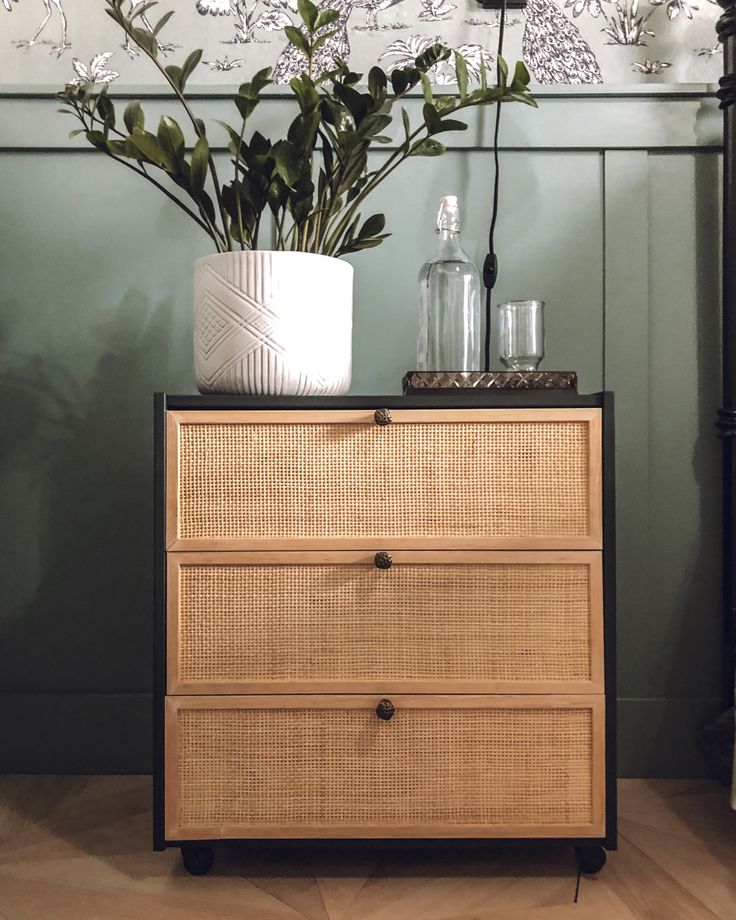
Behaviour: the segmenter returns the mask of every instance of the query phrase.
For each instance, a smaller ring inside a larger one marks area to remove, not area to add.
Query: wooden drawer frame
[[[591,676],[589,680],[544,681],[400,679],[364,680],[250,680],[196,681],[181,679],[178,672],[179,656],[178,610],[179,606],[179,570],[182,565],[279,565],[357,564],[374,567],[374,554],[357,551],[337,552],[263,553],[169,553],[167,580],[167,654],[169,665],[167,688],[168,694],[321,693],[398,693],[427,692],[431,693],[580,694],[602,693],[604,688],[602,559],[600,552],[456,551],[446,552],[422,551],[418,552],[400,551],[392,554],[394,567],[404,564],[532,564],[539,565],[584,564],[589,567],[590,653]]]
[[[602,549],[604,608],[605,695],[597,698],[605,713],[605,819],[592,837],[589,833],[573,836],[568,828],[559,837],[523,835],[525,841],[617,848],[615,621],[615,498],[613,396],[609,392],[587,396],[543,391],[528,392],[431,393],[415,396],[316,398],[171,396],[158,392],[154,398],[154,574],[153,815],[153,846],[157,851],[171,846],[212,845],[213,839],[178,839],[174,828],[165,828],[165,803],[168,785],[165,777],[166,757],[165,714],[169,699],[167,695],[167,549],[197,549],[193,546],[167,546],[167,523],[172,518],[166,492],[167,468],[176,456],[166,429],[171,427],[171,413],[213,413],[216,418],[222,413],[236,411],[359,412],[372,416],[376,408],[387,408],[393,411],[469,411],[501,408],[510,411],[545,411],[558,410],[567,414],[571,408],[595,410],[601,419],[602,499],[598,521],[599,538],[585,546],[548,546],[543,549]],[[494,837],[487,842],[502,845],[518,842],[520,837]],[[486,549],[520,549],[507,543]],[[381,548],[391,550],[416,547],[387,546],[384,542]],[[385,834],[374,838],[377,843],[393,838]],[[335,548],[319,543],[322,549]],[[466,832],[462,839],[472,839]]]
[[[408,537],[377,537],[385,550],[411,549],[456,549],[583,550],[600,549],[602,545],[601,454],[601,413],[599,409],[573,407],[549,409],[513,408],[456,409],[452,410],[392,408],[393,425],[433,422],[585,422],[588,426],[588,476],[589,530],[587,535],[574,536]],[[181,538],[178,534],[178,514],[179,426],[192,423],[195,416],[198,424],[308,424],[324,423],[375,426],[373,411],[332,408],[326,411],[305,408],[276,411],[249,409],[245,412],[228,410],[192,412],[169,410],[166,414],[167,436],[167,468],[171,474],[167,480],[166,519],[166,545],[169,551],[194,551],[369,549],[377,542],[375,537],[271,538]]]
[[[176,716],[179,711],[187,709],[221,710],[272,709],[374,709],[379,697],[353,694],[347,695],[193,696],[168,698],[166,706],[166,739],[170,755],[167,764],[166,835],[175,839],[237,839],[262,838],[318,839],[394,837],[407,838],[516,838],[601,837],[605,831],[605,756],[604,701],[601,696],[471,695],[391,695],[398,711],[433,707],[457,710],[472,708],[507,709],[590,709],[592,716],[591,781],[592,822],[584,824],[501,824],[489,825],[425,824],[385,824],[335,825],[318,827],[299,825],[221,825],[184,828],[176,821],[177,795],[178,738]]]

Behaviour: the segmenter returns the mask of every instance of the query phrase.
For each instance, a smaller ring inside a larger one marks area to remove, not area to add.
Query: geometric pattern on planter
[[[242,336],[251,337],[240,353],[245,354],[261,345],[280,354],[282,350],[275,338],[274,315],[269,309],[269,304],[256,302],[245,292],[236,288],[209,266],[205,266],[202,273],[209,276],[201,300],[197,327],[202,356],[209,359],[215,350],[219,351],[226,342],[240,331]],[[213,377],[224,370],[226,365],[212,366],[213,362],[207,360],[209,377]],[[242,312],[238,312],[229,307],[225,297],[235,298]],[[222,353],[220,357],[227,362],[235,359]]]
[[[329,313],[332,298],[324,287],[318,286],[319,306],[328,310],[325,328],[347,343],[347,360],[336,364],[329,334],[321,334],[318,322],[312,315],[316,306],[308,301],[310,268],[324,270],[323,257],[316,263],[294,261],[294,269],[284,278],[282,253],[249,252],[224,254],[199,261],[195,270],[194,362],[197,384],[201,392],[282,394],[287,395],[337,395],[349,389],[351,374],[349,354],[350,343],[351,311],[339,310]],[[325,353],[329,356],[325,374]]]
[[[230,283],[208,264],[202,268],[204,288],[197,312],[195,344],[195,359],[198,369],[208,386],[212,386],[249,355],[260,348],[270,355],[283,356],[283,349],[277,338],[278,333],[273,322],[276,318],[269,308],[269,304],[256,301]],[[225,298],[232,304],[234,299],[239,309],[234,311]]]

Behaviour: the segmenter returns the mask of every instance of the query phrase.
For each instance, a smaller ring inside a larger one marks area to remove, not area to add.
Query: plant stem
[[[286,211],[284,207],[280,218],[276,216],[277,236],[277,249],[281,250],[285,249],[286,241],[283,234],[284,225],[286,217]]]
[[[138,161],[138,168],[127,160],[112,153],[108,150],[103,150],[105,155],[141,176],[153,185],[182,210],[212,238],[220,251],[219,232],[208,219],[206,214],[202,214],[204,221],[180,199],[150,175],[142,162]],[[84,116],[84,109],[80,108],[78,104],[74,104],[78,119],[86,131],[94,130],[96,116],[94,110],[88,109],[90,121],[88,125]],[[125,137],[119,130],[113,129],[118,136]],[[102,125],[103,121],[97,117],[97,122]]]
[[[187,114],[194,128],[197,137],[203,137],[204,133],[201,129],[197,120],[181,90],[176,85],[156,57],[144,46],[139,44],[134,35],[132,27],[124,17],[119,21],[128,36],[146,55],[152,61],[176,95]],[[210,173],[213,181],[217,203],[223,225],[223,239],[226,245],[226,251],[232,251],[231,240],[227,229],[228,225],[218,176],[211,150],[208,155]]]
[[[260,229],[260,225],[263,212],[262,210],[257,212],[255,220],[254,227],[253,231],[251,235],[251,249],[256,250],[258,247],[258,238]]]
[[[238,146],[236,154],[235,167],[235,175],[234,179],[235,189],[236,208],[239,228],[240,243],[241,251],[245,249],[243,237],[242,209],[240,199],[240,191],[239,170],[238,165],[240,161],[241,152],[246,126],[246,119],[244,118],[242,123]],[[252,237],[251,239],[251,247],[252,245]]]
[[[323,249],[325,255],[333,255],[338,248],[338,244],[342,235],[350,224],[357,210],[367,196],[407,159],[413,146],[412,142],[424,140],[430,136],[428,132],[425,139],[421,137],[422,132],[426,130],[426,125],[422,124],[394,151],[383,166],[375,172],[372,178],[356,197],[340,219],[335,228],[332,232]],[[451,110],[453,114],[475,104],[471,102],[462,102]]]
[[[120,163],[146,179],[187,214],[199,226],[213,239],[219,251],[223,251],[218,237],[213,233],[213,229],[218,229],[212,227],[211,222],[209,225],[202,220],[178,198],[150,175],[144,168],[138,169],[130,162],[107,151],[104,151],[108,157]]]

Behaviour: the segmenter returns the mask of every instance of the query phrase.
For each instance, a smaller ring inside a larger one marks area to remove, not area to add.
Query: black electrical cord
[[[498,272],[498,262],[495,252],[494,239],[498,210],[500,176],[499,153],[498,148],[501,114],[501,101],[496,104],[494,136],[494,173],[492,215],[489,231],[488,244],[488,253],[484,261],[483,270],[483,281],[486,289],[485,310],[485,327],[484,368],[486,372],[490,371],[490,359],[492,291],[496,283]],[[502,57],[506,15],[506,0],[501,0],[501,8],[499,12],[499,37],[497,55],[497,82],[500,83],[501,77],[500,58]]]

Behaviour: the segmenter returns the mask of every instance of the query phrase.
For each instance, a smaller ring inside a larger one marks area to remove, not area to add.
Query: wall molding
[[[513,151],[653,149],[667,150],[722,149],[723,128],[714,86],[696,85],[672,89],[654,86],[645,94],[640,87],[604,92],[596,89],[535,87],[539,110],[516,104],[505,107],[501,136],[501,149]],[[67,137],[73,120],[56,113],[60,105],[51,88],[0,87],[0,151],[92,151],[83,139]],[[234,111],[229,91],[192,90],[190,94],[209,127],[213,148],[225,150],[226,134],[215,121],[232,119]],[[468,131],[445,136],[449,150],[488,150],[492,148],[493,108],[467,113]],[[251,125],[271,137],[285,131],[292,116],[293,97],[274,90],[255,113]],[[157,123],[162,114],[172,114],[178,103],[155,88],[115,88],[110,97],[123,101],[135,98],[144,100],[149,123]],[[422,96],[412,93],[405,106],[413,120],[421,119]],[[401,132],[399,117],[391,142],[378,149],[393,150]]]

